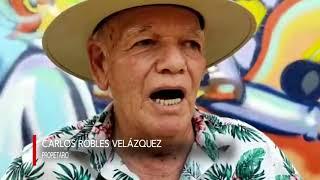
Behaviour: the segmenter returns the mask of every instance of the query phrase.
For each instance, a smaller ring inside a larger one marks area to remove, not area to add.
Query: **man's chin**
[[[185,118],[180,117],[182,116],[173,116],[175,117],[169,116],[162,116],[162,117],[158,119],[158,118],[153,121],[150,125],[148,129],[149,129],[149,132],[158,137],[170,137],[178,135],[183,133],[187,131],[187,130],[191,128],[188,126],[192,126],[191,121],[184,120]]]

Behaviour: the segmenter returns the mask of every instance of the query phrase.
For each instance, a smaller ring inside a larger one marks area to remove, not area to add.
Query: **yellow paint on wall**
[[[268,84],[268,86],[275,88],[273,89],[281,90],[280,81],[281,75],[284,69],[289,64],[297,60],[305,59],[305,54],[310,46],[313,46],[320,38],[320,23],[319,19],[320,13],[319,9],[314,9],[298,16],[292,21],[287,23],[285,28],[281,31],[280,39],[276,41],[271,41],[275,44],[270,44],[270,46],[278,46],[275,52],[271,51],[267,53],[275,53],[266,55],[270,57],[268,60],[273,61],[273,65],[271,69],[269,69],[268,75],[259,83]]]
[[[263,20],[267,13],[267,9],[264,5],[260,0],[250,0],[252,1],[244,0],[237,0],[236,2],[244,7],[250,11],[254,16],[258,26],[257,26],[258,28],[261,24]]]
[[[307,59],[313,62],[320,63],[320,39],[318,39],[315,43],[310,46],[303,54],[304,59]]]
[[[197,93],[197,98],[205,94],[205,91],[201,90],[198,90]]]
[[[37,8],[32,6],[33,5],[31,5],[29,0],[23,0],[23,3],[26,8],[30,11],[34,13],[38,12],[37,11]]]
[[[41,24],[38,29],[39,32],[44,32],[44,31],[48,26],[53,19],[60,13],[66,9],[82,1],[80,0],[56,0],[54,5],[48,4],[39,4],[38,7],[38,11],[40,14],[42,18],[42,20]]]

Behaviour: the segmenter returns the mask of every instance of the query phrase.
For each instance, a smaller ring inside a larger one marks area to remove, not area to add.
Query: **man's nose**
[[[156,69],[158,73],[167,74],[180,74],[185,72],[187,68],[186,59],[186,58],[178,47],[174,46],[166,46],[168,47],[163,47],[163,51],[161,51],[161,54],[158,60],[156,65]]]

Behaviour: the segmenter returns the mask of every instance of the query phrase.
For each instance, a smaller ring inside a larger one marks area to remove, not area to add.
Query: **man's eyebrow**
[[[196,29],[191,28],[186,30],[186,34],[181,34],[181,35],[186,37],[193,38],[201,40],[204,40],[204,31],[200,29],[194,30]]]
[[[127,29],[124,33],[124,35],[129,36],[133,36],[139,33],[142,33],[151,29],[153,27],[150,25],[146,25],[140,26],[142,25],[136,25],[138,26],[134,26]]]
[[[190,30],[190,33],[196,37],[203,38],[204,34],[204,31],[202,30]]]
[[[124,32],[122,37],[133,37],[141,33],[148,31],[152,28],[152,25],[137,25],[129,28],[125,31]],[[187,28],[187,31],[189,35],[191,35],[196,38],[200,38],[200,39],[204,38],[203,31],[204,30],[199,29],[195,30],[194,28]]]

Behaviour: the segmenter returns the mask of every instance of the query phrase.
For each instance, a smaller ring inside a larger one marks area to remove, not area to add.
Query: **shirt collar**
[[[192,119],[192,123],[195,134],[195,141],[189,154],[186,161],[183,172],[180,176],[187,176],[184,172],[187,172],[188,168],[193,167],[197,167],[197,174],[200,176],[206,172],[213,164],[219,155],[219,150],[215,142],[214,143],[215,138],[213,133],[211,133],[207,125],[208,123],[212,123],[212,118],[210,122],[205,113],[201,111],[196,107]],[[92,167],[100,173],[104,178],[108,179],[112,179],[118,174],[124,173],[130,177],[134,179],[138,179],[136,175],[130,171],[122,161],[120,157],[115,153],[111,147],[107,148],[91,148],[82,150],[76,149],[70,149],[70,151],[81,151],[87,153],[90,157],[90,163]],[[87,136],[88,140],[110,140],[112,133],[113,119],[112,121],[113,105],[112,101],[101,113],[86,121],[85,123],[90,124],[91,129]]]

